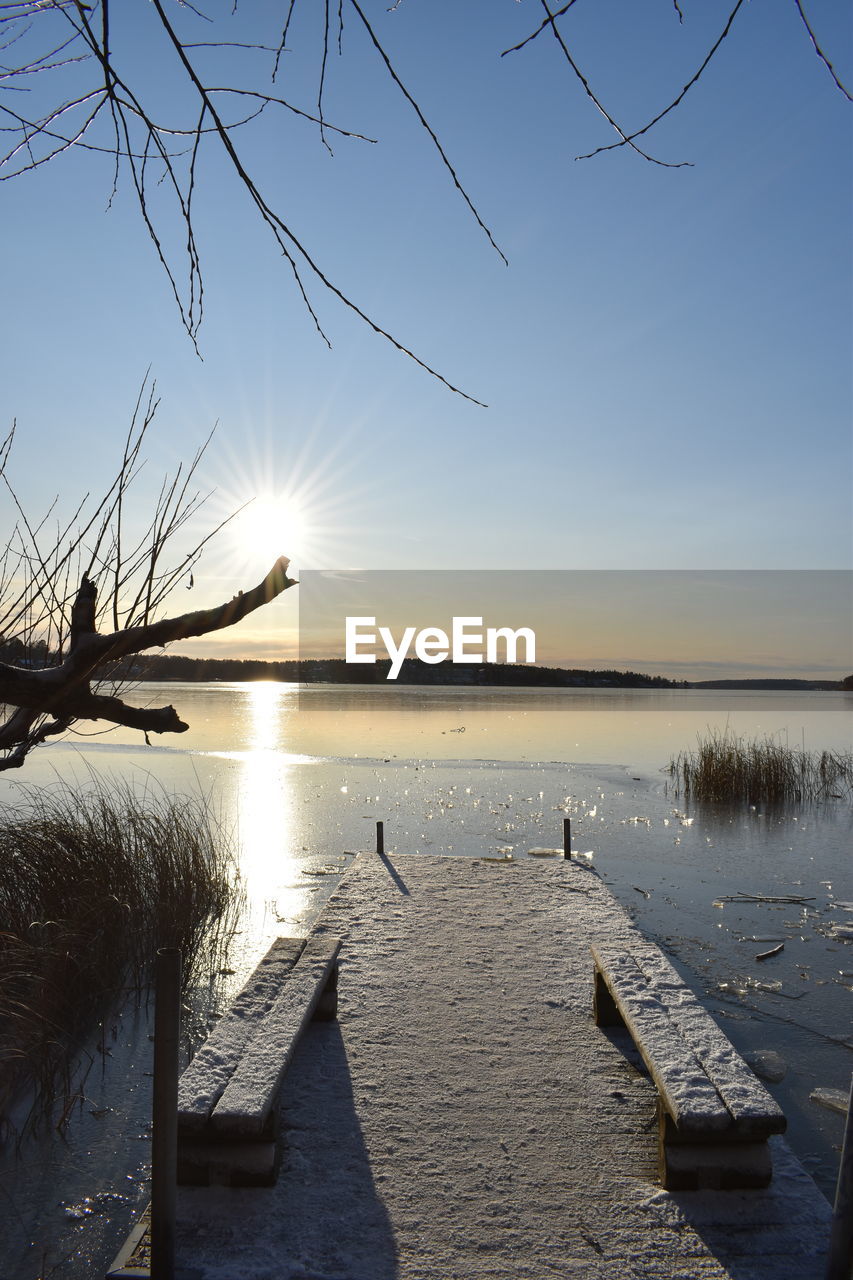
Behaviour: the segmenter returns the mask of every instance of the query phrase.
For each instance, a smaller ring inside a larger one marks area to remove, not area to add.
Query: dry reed
[[[0,1116],[21,1086],[31,1086],[47,1101],[74,1054],[102,1020],[120,1007],[130,992],[144,990],[158,946],[180,947],[187,985],[213,972],[236,925],[241,896],[234,855],[208,806],[200,800],[94,781],[83,796],[63,785],[45,792],[24,791],[22,803],[0,823]]]
[[[835,751],[812,752],[769,737],[751,740],[736,737],[728,728],[723,731],[710,731],[706,737],[699,738],[696,749],[682,752],[670,762],[668,771],[675,783],[676,792],[697,800],[721,802],[774,803],[816,801],[853,798],[853,752]]]

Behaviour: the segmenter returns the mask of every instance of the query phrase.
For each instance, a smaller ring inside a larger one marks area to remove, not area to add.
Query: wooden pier
[[[735,1091],[747,1109],[730,1127],[714,1112],[714,1159],[698,1162],[700,1190],[665,1190],[658,1162],[664,1139],[680,1147],[681,1102],[660,1118],[659,1090],[626,1027],[597,1026],[593,1013],[594,942],[601,987],[603,955],[629,955],[644,943],[610,892],[590,868],[561,858],[512,860],[376,853],[359,855],[323,912],[311,938],[340,940],[337,1020],[310,1022],[297,1045],[279,1093],[275,1182],[262,1188],[216,1185],[179,1188],[177,1236],[178,1274],[198,1280],[544,1280],[549,1277],[675,1280],[822,1280],[831,1209],[779,1135],[780,1114],[756,1080],[735,1075]],[[612,987],[634,1021],[655,996],[621,991]],[[731,1168],[764,1182],[772,1162],[770,1185],[732,1189]],[[686,1147],[704,1149],[706,1138],[689,1118]],[[728,1058],[714,1027],[703,1030],[717,1060]],[[688,994],[683,1030],[705,1016]],[[665,963],[670,1003],[681,1004],[677,976]],[[680,1087],[671,1060],[663,1072],[676,1096]]]

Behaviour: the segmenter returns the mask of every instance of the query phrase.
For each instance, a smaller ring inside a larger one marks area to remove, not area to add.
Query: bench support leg
[[[273,1186],[276,1178],[278,1153],[276,1141],[241,1143],[218,1143],[198,1141],[187,1141],[180,1147],[178,1163],[178,1185],[215,1186]]]
[[[769,1185],[772,1175],[770,1150],[766,1141],[748,1142],[706,1142],[684,1139],[658,1100],[659,1129],[658,1162],[660,1183],[667,1191],[704,1190],[760,1189]]]
[[[624,1026],[624,1021],[600,971],[596,968],[594,972],[593,1001],[593,1011],[595,1024],[599,1026]]]
[[[313,1019],[319,1021],[330,1021],[335,1019],[337,1015],[339,966],[335,965],[331,972],[327,983],[319,998],[316,1008],[313,1015]]]

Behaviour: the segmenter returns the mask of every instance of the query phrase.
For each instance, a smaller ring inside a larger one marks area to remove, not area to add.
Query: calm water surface
[[[308,928],[356,850],[372,846],[376,819],[384,819],[388,849],[472,855],[510,853],[514,859],[560,844],[563,816],[572,817],[575,853],[604,877],[644,929],[660,940],[744,1053],[772,1048],[788,1064],[785,1079],[771,1087],[787,1111],[791,1141],[828,1195],[834,1182],[842,1118],[808,1100],[814,1087],[848,1088],[853,1064],[849,1034],[853,962],[848,930],[853,923],[853,807],[848,803],[774,811],[686,806],[663,772],[671,757],[711,728],[749,736],[770,734],[815,749],[850,749],[853,695],[603,690],[509,690],[260,684],[144,685],[133,698],[139,703],[174,704],[192,729],[150,747],[129,731],[72,739],[40,749],[22,778],[0,780],[0,801],[13,807],[22,781],[44,787],[69,779],[82,788],[97,773],[175,791],[201,791],[239,838],[248,909],[232,962],[237,987],[273,935]],[[147,1186],[150,1047],[145,1012],[119,1025],[107,1064],[86,1078],[85,1101],[64,1139],[25,1143],[17,1158],[7,1142],[0,1171],[0,1236],[7,1240],[4,1280],[33,1280],[42,1274],[80,1278],[109,1260]],[[726,903],[722,899],[737,894],[800,897],[800,904]],[[754,959],[779,939],[786,949],[768,962]]]

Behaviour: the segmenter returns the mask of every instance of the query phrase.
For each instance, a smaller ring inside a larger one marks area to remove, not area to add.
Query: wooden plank
[[[783,1110],[744,1061],[729,1039],[719,1028],[708,1011],[704,1009],[659,948],[648,946],[637,952],[638,964],[650,982],[660,989],[670,1017],[695,1053],[733,1118],[740,1138],[765,1138],[772,1133],[784,1133],[787,1123]]]
[[[769,1146],[766,1141],[716,1144],[660,1144],[660,1179],[662,1186],[668,1190],[729,1190],[758,1189],[768,1186],[772,1177],[772,1166]]]
[[[262,1031],[253,1038],[211,1116],[211,1128],[217,1135],[250,1138],[260,1136],[299,1038],[312,1015],[336,965],[342,939],[324,934],[310,936],[301,956],[274,1005],[264,1019]]]
[[[216,1103],[220,1098],[265,1015],[272,1007],[287,976],[297,962],[305,946],[305,938],[280,937],[275,940],[230,1007],[216,1025],[207,1041],[201,1047],[180,1078],[178,1097],[178,1124],[180,1132],[186,1134],[203,1130]]]
[[[148,1205],[127,1238],[106,1274],[105,1280],[150,1280],[150,1205]]]
[[[178,1185],[214,1186],[272,1186],[275,1181],[277,1161],[277,1148],[274,1139],[268,1142],[210,1141],[197,1141],[190,1139],[181,1144],[178,1162]]]
[[[699,1060],[733,1118],[739,1136],[745,1138],[765,1138],[771,1134],[784,1132],[788,1123],[783,1111],[734,1048],[714,1020],[657,947],[649,946],[635,952],[637,963],[653,987],[658,991],[670,1017]]]
[[[596,966],[605,978],[615,1003],[639,1050],[669,1113],[681,1131],[698,1134],[718,1134],[733,1126],[732,1118],[698,1058],[676,1029],[664,1005],[631,955],[593,945],[591,949]]]
[[[709,1129],[732,1127],[728,1138],[747,1142],[785,1131],[785,1114],[745,1063],[660,950],[652,944],[641,943],[631,949],[631,955],[601,947],[592,947],[597,968],[604,974],[617,1008],[624,1018],[678,1128],[695,1129],[690,1107],[683,1107],[683,1073],[676,1068],[675,1044],[684,1044],[683,1065],[695,1064],[694,1088],[697,1100],[705,1091],[704,1079],[714,1090],[729,1119],[725,1122],[698,1122]]]

